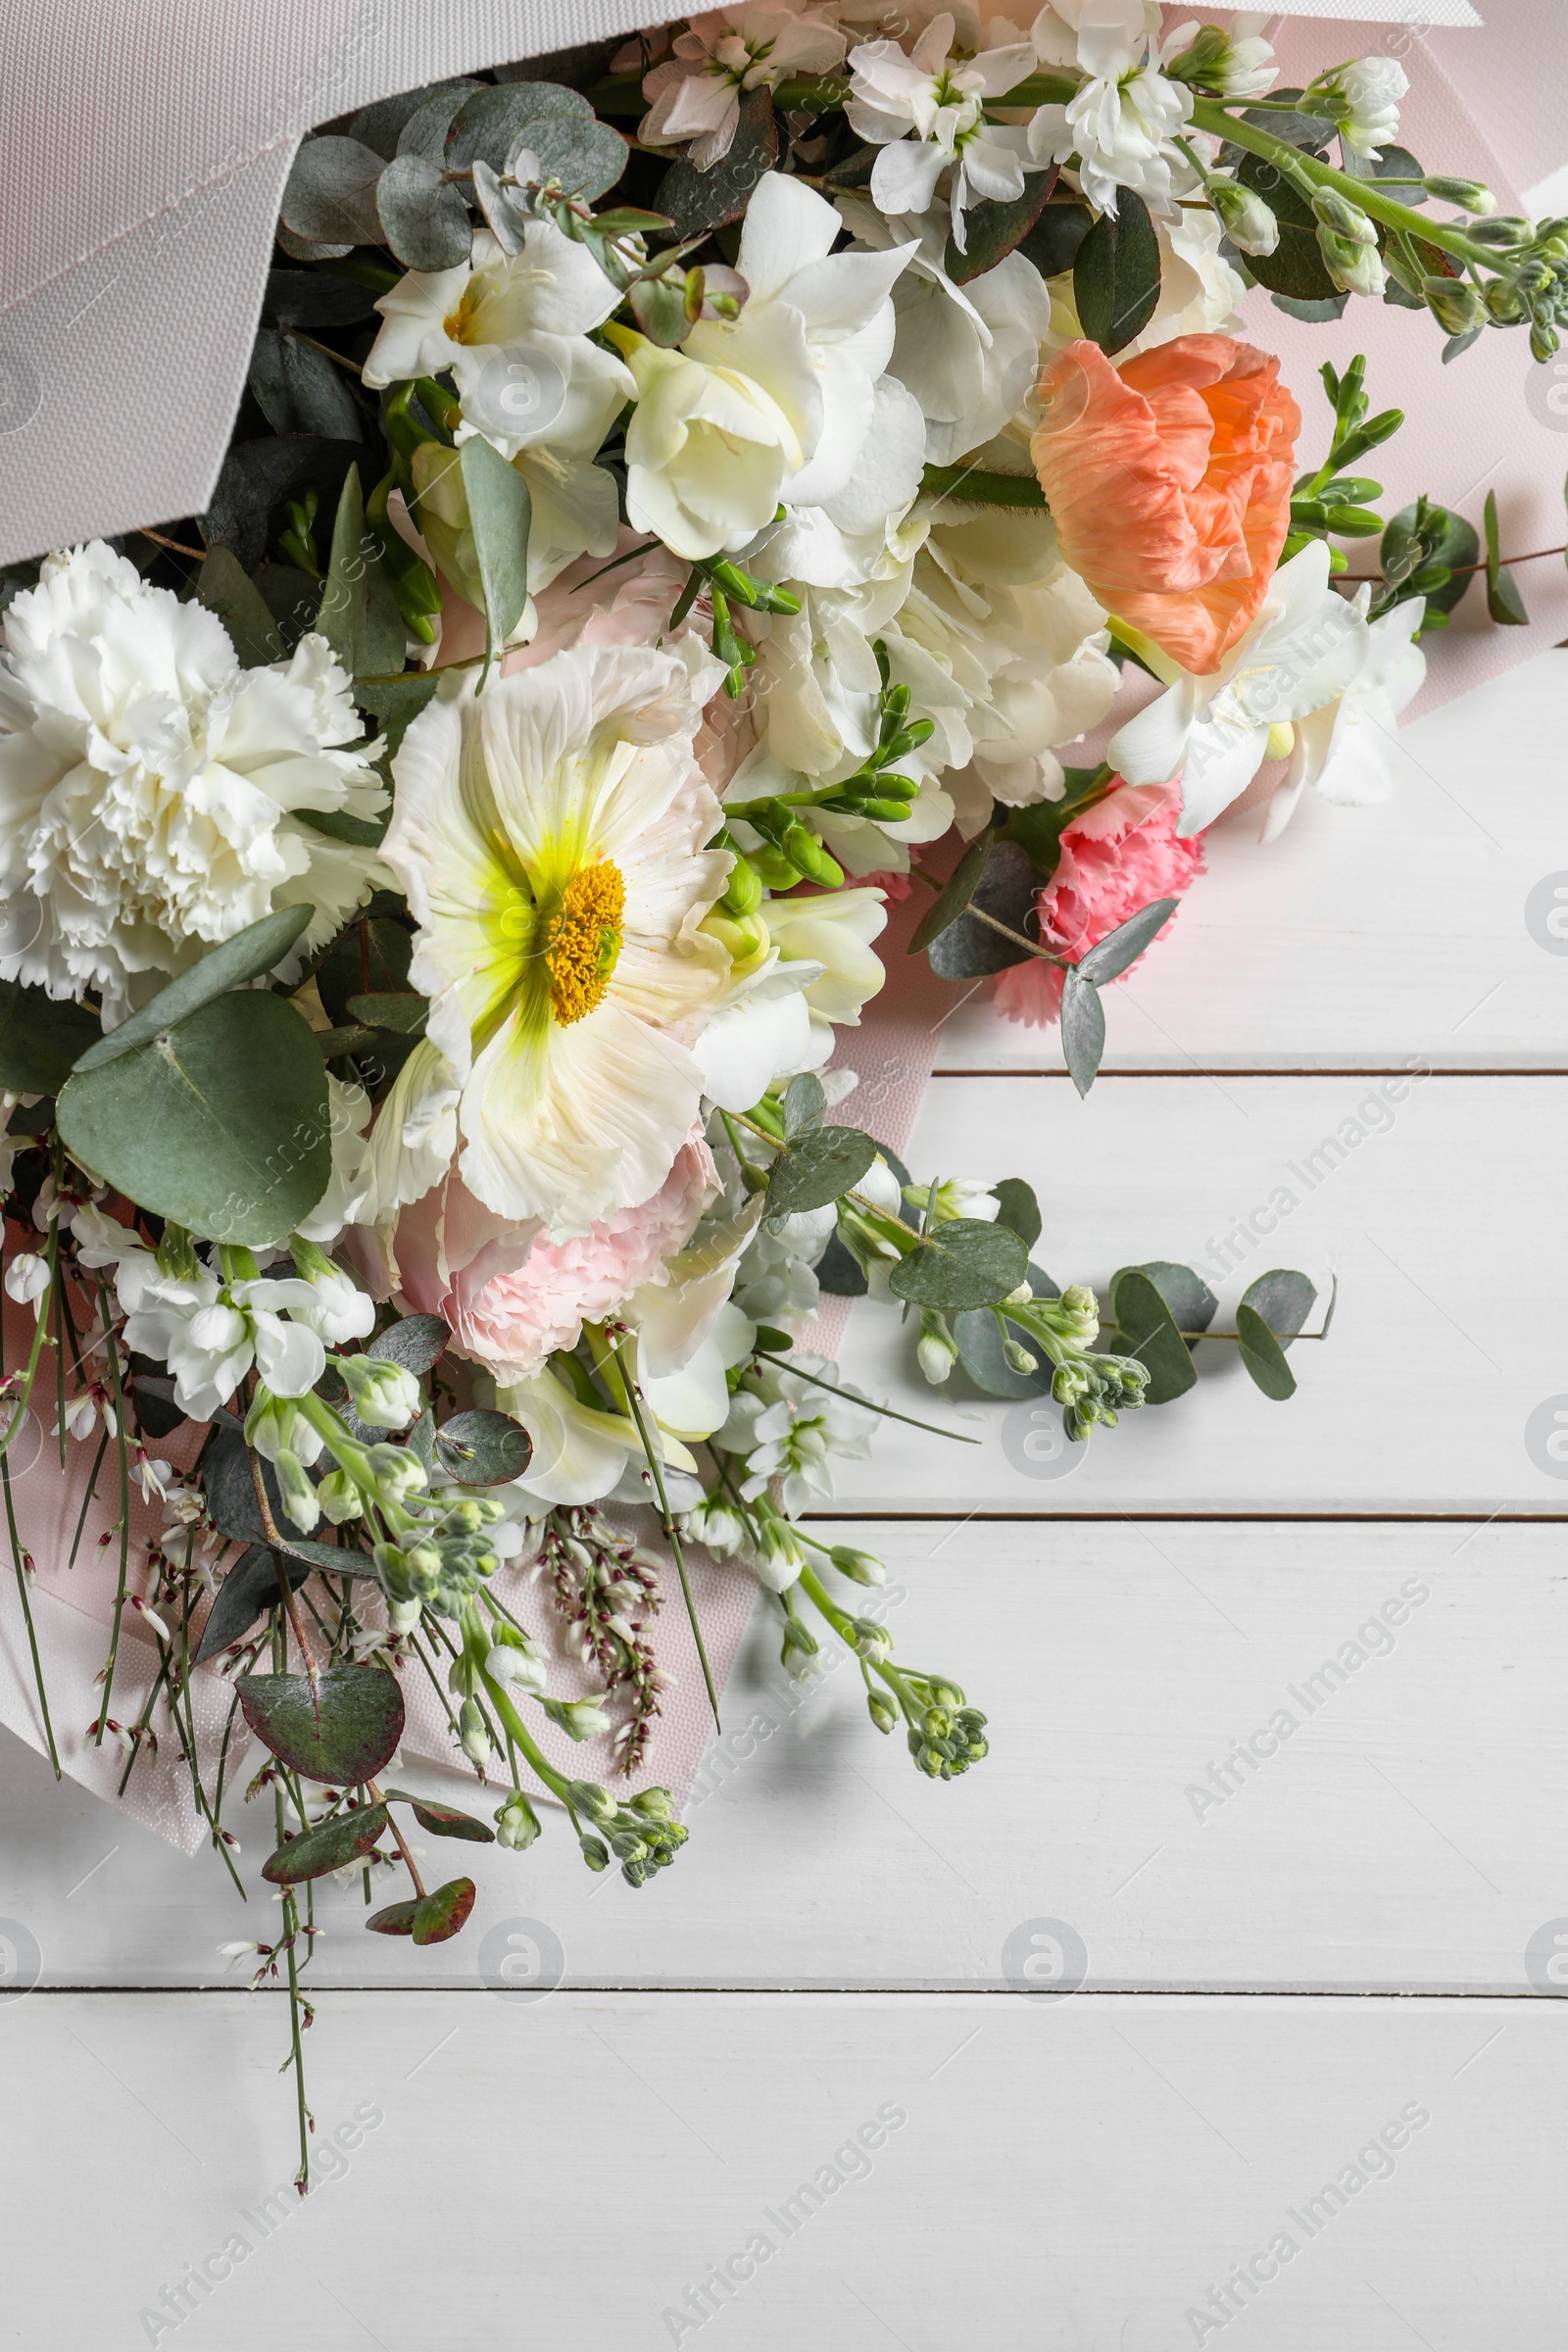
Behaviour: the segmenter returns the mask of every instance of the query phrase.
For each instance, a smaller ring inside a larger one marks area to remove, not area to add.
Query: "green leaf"
[[[367,1918],[365,1925],[368,1931],[391,1936],[411,1936],[418,1905],[417,1898],[408,1898],[379,1909]]]
[[[376,1028],[388,1029],[400,1034],[417,1037],[424,1033],[429,1007],[429,1000],[417,992],[374,992],[349,997],[346,1009],[355,1021]]]
[[[1500,564],[1498,522],[1494,490],[1489,489],[1485,502],[1484,518],[1487,558],[1487,597],[1489,613],[1494,621],[1507,625],[1528,625],[1529,617],[1513,575]]]
[[[825,1092],[818,1077],[813,1072],[804,1072],[792,1080],[784,1095],[782,1106],[786,1141],[792,1142],[801,1136],[817,1131],[822,1127],[827,1105]]]
[[[1116,977],[1130,967],[1153,941],[1177,908],[1178,899],[1166,898],[1148,904],[1079,957],[1076,969],[1082,978],[1099,985]]]
[[[211,1607],[194,1660],[201,1664],[221,1653],[248,1632],[262,1611],[281,1597],[278,1559],[264,1544],[254,1544],[226,1573]],[[303,1563],[287,1570],[291,1585],[296,1588],[313,1572]]]
[[[1117,1351],[1135,1356],[1147,1366],[1151,1376],[1145,1398],[1146,1404],[1164,1404],[1196,1385],[1198,1376],[1191,1352],[1158,1287],[1144,1269],[1131,1268],[1120,1271],[1112,1284],[1113,1310],[1122,1340]]]
[[[440,678],[431,672],[412,672],[405,676],[356,676],[354,683],[355,702],[378,720],[385,734],[389,757],[396,754],[408,727],[439,690]]]
[[[1095,216],[1086,204],[1076,200],[1050,202],[1020,244],[1024,256],[1048,278],[1072,270],[1080,248],[1094,223]]]
[[[1257,1278],[1245,1293],[1241,1303],[1256,1313],[1286,1348],[1303,1328],[1317,1298],[1315,1285],[1303,1274],[1295,1270],[1274,1269]]]
[[[1028,1251],[1020,1238],[1005,1226],[970,1219],[956,1219],[937,1225],[917,1249],[898,1262],[888,1277],[892,1294],[919,1305],[957,1312],[996,1304],[1023,1282],[1028,1270]]]
[[[455,104],[461,104],[464,94],[479,85],[470,80],[425,85],[371,103],[355,116],[349,126],[350,135],[372,148],[390,160],[398,151],[398,140],[406,125],[429,100],[439,95],[452,95]]]
[[[346,1811],[286,1841],[263,1864],[262,1875],[270,1884],[288,1886],[318,1878],[363,1858],[371,1851],[386,1825],[388,1814],[384,1801]]]
[[[926,464],[922,470],[921,488],[930,496],[982,507],[993,506],[1045,513],[1048,505],[1042,486],[1031,472],[992,470],[966,461],[954,465]]]
[[[833,1125],[802,1136],[783,1151],[773,1165],[766,1197],[767,1215],[779,1217],[826,1205],[858,1184],[878,1154],[875,1140],[854,1128]]]
[[[494,1842],[494,1832],[474,1817],[453,1807],[420,1798],[400,1789],[387,1790],[388,1801],[401,1801],[411,1805],[419,1825],[431,1835],[480,1842]]]
[[[228,548],[220,545],[210,549],[201,570],[197,593],[198,602],[216,614],[225,627],[243,667],[251,668],[283,659],[285,649],[277,624],[262,594]]]
[[[97,1017],[75,1003],[51,999],[42,989],[8,980],[0,984],[0,1087],[14,1094],[57,1095],[79,1057],[91,1051],[103,1034]]]
[[[988,827],[964,852],[948,882],[921,917],[908,943],[908,954],[921,953],[961,915],[969,905],[986,865],[992,844],[992,832]]]
[[[1348,176],[1379,184],[1399,203],[1413,207],[1424,206],[1429,200],[1423,181],[1425,176],[1423,167],[1408,150],[1395,144],[1384,144],[1376,162],[1358,155],[1352,149],[1345,148],[1343,166]]]
[[[389,671],[402,661],[406,640],[402,616],[375,551],[375,537],[367,527],[358,466],[352,466],[346,475],[336,512],[328,566],[316,626],[349,675]]]
[[[859,1298],[868,1294],[868,1280],[858,1261],[835,1231],[814,1268],[819,1289],[830,1296]]]
[[[1253,1382],[1272,1401],[1284,1401],[1294,1395],[1297,1385],[1278,1340],[1261,1315],[1244,1303],[1237,1309],[1237,1328],[1241,1343],[1239,1351],[1243,1362]]]
[[[281,222],[295,237],[311,243],[339,245],[379,244],[381,232],[374,202],[375,188],[383,168],[383,157],[358,140],[334,133],[307,140],[299,150],[286,183],[281,206]]]
[[[1269,291],[1301,302],[1333,301],[1341,292],[1325,264],[1318,241],[1318,224],[1308,202],[1272,163],[1247,152],[1238,161],[1235,173],[1242,184],[1261,196],[1271,209],[1279,225],[1279,242],[1271,256],[1245,256],[1247,272]],[[1268,119],[1272,130],[1276,119]]]
[[[453,119],[445,152],[448,169],[466,172],[479,159],[499,173],[509,169],[511,156],[519,139],[532,146],[525,133],[537,117],[570,115],[592,121],[593,110],[589,101],[575,90],[557,82],[527,82],[483,87],[473,92]]]
[[[58,1127],[68,1149],[83,1167],[142,1206],[210,1240],[260,1246],[280,1240],[318,1205],[331,1173],[331,1131],[325,1068],[309,1027],[293,1005],[269,992],[239,991],[206,1004],[153,1041],[72,1077],[58,1097]]]
[[[1417,574],[1434,565],[1447,570],[1450,576],[1424,589],[1428,609],[1450,613],[1468,589],[1481,545],[1473,526],[1460,516],[1425,498],[1399,511],[1390,519],[1380,542],[1380,563],[1388,587],[1408,593]]]
[[[1008,938],[977,918],[982,911],[1022,936],[1035,910],[1041,883],[1029,854],[1015,842],[994,842],[979,877],[971,886],[968,906],[941,931],[927,951],[932,971],[944,979],[966,979],[994,973],[1029,959],[1030,948]]]
[[[1158,240],[1145,204],[1131,189],[1119,190],[1117,215],[1104,214],[1093,224],[1078,250],[1073,269],[1075,306],[1084,333],[1109,355],[1116,353],[1137,336],[1152,318],[1158,301],[1161,278]]]
[[[78,1074],[92,1071],[150,1041],[207,1004],[273,970],[284,959],[310,922],[312,910],[307,903],[280,907],[213,949],[119,1027],[101,1035],[75,1065]]]
[[[368,1665],[339,1665],[320,1672],[314,1700],[311,1681],[304,1675],[242,1676],[236,1686],[245,1722],[270,1751],[310,1780],[347,1788],[359,1786],[379,1773],[395,1751],[404,1730],[405,1712],[402,1690],[394,1674]]]
[[[462,1485],[486,1486],[512,1482],[525,1474],[531,1455],[531,1443],[525,1430],[507,1414],[486,1408],[478,1408],[454,1415],[436,1431],[435,1449],[437,1466],[446,1478]]]
[[[413,269],[429,273],[451,269],[467,260],[472,245],[472,225],[460,185],[446,179],[439,165],[423,154],[403,154],[387,165],[376,187],[376,209],[386,243],[397,258]]]
[[[677,279],[638,279],[629,289],[628,300],[639,329],[652,342],[663,348],[677,347],[690,331],[682,283]]]
[[[484,593],[489,648],[499,647],[520,619],[527,600],[527,563],[532,505],[524,478],[481,434],[463,442],[459,455],[474,544],[475,559]]]
[[[349,1000],[356,994],[406,994],[414,942],[411,932],[401,923],[383,914],[351,924],[325,952],[315,971],[322,1005],[335,1023],[347,1020]]]
[[[258,331],[248,377],[250,387],[274,430],[280,434],[297,432],[354,441],[363,439],[360,415],[336,366],[323,352],[301,340],[291,331],[264,327]]]
[[[355,323],[370,315],[376,298],[374,289],[349,278],[316,270],[274,270],[269,272],[263,310],[270,321],[315,329]]]
[[[1048,170],[1026,174],[1024,195],[1012,201],[984,200],[965,211],[966,249],[960,252],[953,238],[949,237],[944,260],[945,272],[953,283],[966,284],[993,269],[1021,244],[1032,231],[1055,185],[1059,168],[1054,165]]]
[[[741,99],[737,128],[729,152],[708,172],[699,172],[683,160],[674,164],[660,181],[652,202],[672,220],[677,238],[685,241],[741,219],[760,178],[775,166],[778,156],[778,134],[770,91],[761,86]]]
[[[625,138],[611,126],[592,118],[563,111],[540,115],[526,125],[522,135],[526,147],[537,159],[542,177],[557,180],[566,193],[591,204],[613,187],[625,172],[629,151]]]
[[[1199,1334],[1207,1330],[1218,1308],[1215,1295],[1192,1267],[1169,1261],[1147,1261],[1138,1266],[1120,1269],[1112,1277],[1110,1292],[1111,1310],[1119,1327],[1125,1323],[1118,1301],[1118,1287],[1127,1275],[1137,1275],[1148,1281],[1158,1295],[1180,1334]],[[1147,1311],[1147,1301],[1143,1301],[1142,1311]]]
[[[397,155],[420,155],[440,164],[446,158],[448,138],[454,122],[469,95],[487,86],[467,80],[437,87],[407,118],[397,137],[395,151]]]
[[[1099,1071],[1105,1039],[1103,1007],[1099,992],[1092,979],[1086,979],[1078,967],[1065,972],[1059,1019],[1065,1062],[1080,1097],[1087,1096]]]
[[[1308,323],[1328,323],[1338,319],[1345,312],[1350,299],[1348,292],[1341,291],[1330,297],[1306,300],[1276,292],[1271,295],[1273,306],[1289,316]]]
[[[459,1934],[470,1915],[476,1895],[475,1884],[464,1877],[449,1883],[429,1893],[416,1907],[412,1924],[413,1940],[417,1947],[443,1941]]]
[[[200,1471],[211,1520],[222,1535],[249,1544],[264,1544],[302,1563],[307,1573],[315,1568],[340,1575],[373,1575],[370,1556],[353,1548],[324,1544],[295,1534],[282,1509],[274,1472],[265,1461],[260,1465],[273,1525],[279,1532],[275,1542],[267,1532],[257,1499],[248,1451],[238,1427],[217,1427],[202,1453]],[[291,1582],[297,1585],[302,1579],[291,1569]]]
[[[438,1315],[416,1314],[408,1316],[391,1325],[370,1341],[365,1352],[374,1358],[391,1362],[420,1377],[433,1366],[448,1344],[451,1335],[447,1325]]]
[[[991,1188],[1000,1202],[998,1222],[1015,1233],[1027,1249],[1032,1248],[1042,1229],[1042,1216],[1033,1188],[1023,1179],[1007,1178],[999,1181]]]

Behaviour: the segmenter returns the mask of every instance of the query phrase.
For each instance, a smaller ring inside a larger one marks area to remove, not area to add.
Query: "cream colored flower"
[[[728,956],[697,926],[727,881],[729,858],[703,850],[721,813],[692,756],[703,704],[718,684],[718,666],[688,637],[674,650],[572,647],[530,670],[437,698],[409,730],[395,763],[396,809],[384,850],[420,926],[410,976],[431,999],[424,1082],[435,1083],[443,1055],[459,1094],[460,1168],[470,1193],[503,1217],[542,1217],[556,1234],[575,1234],[659,1189],[697,1115],[703,1078],[689,1049],[728,979]],[[412,1082],[402,1120],[418,1108]]]
[[[37,587],[16,596],[6,612],[0,669],[0,977],[42,986],[61,999],[100,991],[106,1021],[115,1022],[166,976],[285,903],[312,905],[306,948],[327,941],[374,883],[374,855],[328,838],[303,821],[306,811],[373,817],[385,804],[344,675],[322,637],[307,634],[288,662],[243,670],[222,622],[203,607],[147,584],[128,560],[100,541],[45,560]]]

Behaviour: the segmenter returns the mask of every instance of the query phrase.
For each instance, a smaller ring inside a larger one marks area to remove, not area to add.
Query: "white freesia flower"
[[[1286,828],[1307,784],[1315,787],[1329,801],[1344,805],[1364,806],[1389,798],[1396,787],[1396,720],[1424,683],[1427,660],[1414,639],[1425,611],[1424,598],[1401,602],[1368,626],[1363,662],[1339,699],[1297,721],[1290,771],[1269,804],[1262,839],[1272,842]],[[1354,609],[1364,619],[1372,591],[1366,583],[1357,592]]]
[[[634,526],[656,532],[678,557],[695,559],[743,546],[772,519],[780,502],[813,508],[847,490],[873,425],[877,384],[892,351],[895,328],[890,293],[909,251],[832,253],[839,224],[834,209],[795,178],[769,172],[753,192],[737,263],[751,294],[737,321],[700,320],[679,350],[662,349],[624,329],[614,330],[637,383],[638,401],[626,437],[627,514]]]
[[[871,198],[883,214],[896,217],[921,215],[931,207],[941,175],[952,167],[951,201],[955,243],[964,251],[966,207],[983,200],[1015,201],[1024,193],[1024,171],[1043,168],[1021,126],[997,125],[985,120],[984,103],[1013,89],[1034,68],[1033,44],[1020,40],[962,59],[954,58],[955,20],[947,13],[933,17],[907,54],[893,40],[868,41],[850,54],[851,93],[844,110],[856,134],[879,149],[870,181]]]
[[[146,584],[128,560],[100,542],[45,559],[37,587],[15,596],[4,616],[0,676],[0,899],[12,947],[0,956],[0,976],[41,986],[60,999],[100,990],[107,1020],[117,1021],[160,980],[281,905],[307,902],[314,911],[303,945],[321,945],[368,891],[376,870],[373,855],[327,838],[303,822],[303,811],[373,817],[385,804],[383,787],[356,744],[363,731],[344,673],[321,636],[306,635],[288,662],[243,670],[221,621],[198,603]]]
[[[862,1004],[881,990],[887,976],[870,944],[886,928],[885,895],[873,887],[767,901],[766,921],[772,941],[785,960],[807,959],[823,967],[805,991],[813,1030],[830,1038],[832,1025],[858,1026]]]
[[[727,881],[728,857],[703,851],[720,812],[691,755],[703,704],[718,683],[717,665],[688,637],[674,653],[629,648],[572,647],[529,670],[436,699],[410,728],[396,759],[397,807],[384,849],[419,926],[410,978],[431,999],[427,1040],[460,1085],[461,1170],[470,1193],[503,1217],[543,1217],[557,1234],[577,1234],[660,1187],[697,1113],[703,1076],[689,1050],[728,976],[725,952],[697,926]],[[403,1103],[385,1105],[406,1121],[418,1100],[412,1080]],[[422,1056],[419,1084],[436,1078],[435,1056]]]
[[[350,1340],[368,1338],[375,1326],[375,1301],[350,1275],[318,1250],[303,1246],[303,1236],[295,1249],[296,1262],[308,1295],[293,1305],[292,1314],[329,1346],[338,1347]]]
[[[623,363],[590,336],[616,306],[617,293],[586,248],[564,237],[549,220],[528,221],[520,254],[509,257],[487,230],[475,236],[471,260],[440,273],[410,271],[377,304],[384,321],[366,367],[366,383],[378,386],[452,369],[466,419],[460,435],[478,430],[514,464],[528,485],[532,507],[529,548],[529,587],[539,591],[578,555],[612,553],[618,522],[613,479],[593,462],[611,424],[635,389]],[[466,498],[454,454],[438,444],[421,444],[413,461],[420,520],[434,560],[471,602],[483,599],[472,561],[465,562]]]
[[[695,15],[673,40],[671,59],[654,67],[644,79],[644,96],[652,103],[637,131],[640,144],[654,148],[691,140],[687,159],[702,172],[720,160],[733,144],[742,95],[758,87],[773,88],[785,77],[830,73],[842,63],[847,41],[824,11],[804,10],[764,0],[764,4],[732,6]]]
[[[1203,677],[1178,671],[1166,692],[1129,720],[1111,740],[1106,755],[1129,784],[1183,781],[1183,812],[1178,832],[1188,838],[1211,823],[1250,782],[1267,754],[1271,727],[1283,727],[1336,701],[1348,688],[1366,662],[1368,629],[1361,612],[1330,589],[1328,546],[1316,539],[1278,570],[1255,619],[1216,671]],[[1176,669],[1167,658],[1156,657],[1166,676]]]
[[[1071,101],[1038,108],[1028,127],[1029,150],[1041,164],[1077,156],[1081,187],[1096,210],[1115,216],[1119,188],[1132,189],[1155,212],[1173,210],[1173,164],[1181,165],[1170,144],[1191,117],[1192,91],[1160,74],[1144,0],[1103,0],[1072,11],[1076,63],[1086,77]],[[1036,47],[1054,54],[1067,11],[1047,7],[1035,27]]]
[[[764,1493],[771,1478],[781,1478],[784,1510],[794,1516],[833,1493],[831,1458],[866,1458],[876,1419],[852,1390],[841,1392],[836,1363],[804,1353],[798,1358],[799,1370],[816,1379],[804,1380],[782,1363],[770,1362],[759,1367],[753,1382],[737,1392],[716,1442],[724,1450],[749,1457],[740,1493],[748,1501]]]
[[[1312,83],[1300,103],[1302,111],[1324,111],[1336,121],[1347,146],[1366,160],[1378,161],[1382,147],[1398,139],[1400,103],[1410,87],[1403,69],[1394,58],[1375,56],[1350,62],[1326,78]]]
[[[595,1501],[614,1492],[628,1470],[644,1464],[642,1440],[630,1418],[586,1405],[548,1367],[520,1383],[498,1390],[498,1403],[527,1431],[533,1449],[525,1477],[516,1483],[519,1494],[531,1507]],[[650,1430],[666,1465],[695,1476],[696,1462],[680,1442],[666,1434],[660,1438]]]
[[[732,1113],[748,1112],[775,1083],[806,1070],[818,1068],[831,1051],[831,1025],[825,1038],[812,1024],[805,991],[826,968],[808,960],[787,961],[773,949],[761,966],[726,991],[692,1050],[702,1074],[704,1099]]]

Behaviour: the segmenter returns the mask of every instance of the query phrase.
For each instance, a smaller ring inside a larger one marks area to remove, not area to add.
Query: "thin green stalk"
[[[703,1673],[705,1685],[716,1729],[722,1732],[717,1695],[692,1593],[686,1562],[664,1486],[661,1462],[649,1439],[642,1412],[640,1393],[634,1377],[624,1377],[623,1385],[627,1402],[652,1475],[661,1509],[663,1532],[669,1544],[676,1564],[683,1596]]]
[[[980,1439],[950,1431],[851,1394],[838,1386],[796,1365],[786,1356],[753,1355],[753,1366],[767,1364],[826,1390],[866,1410],[956,1442],[977,1445],[983,1443]]]
[[[287,1967],[291,2029],[291,2057],[295,2075],[300,2151],[300,2161],[294,2183],[302,2196],[309,2187],[309,2137],[312,2122],[307,2105],[303,2069],[302,2034],[296,1943],[300,1921],[293,1887],[283,1888],[282,1923]],[[273,1663],[275,1672],[286,1673],[286,1641],[281,1618],[273,1614]],[[278,1847],[285,1843],[287,1826],[284,1815],[284,1794],[279,1776],[274,1777],[274,1818]]]
[[[127,1594],[129,1533],[129,1482],[122,1388],[106,1285],[100,1279],[97,1284],[105,1334],[105,1347],[115,1411],[120,1468],[121,1506],[120,1517],[120,1564],[109,1654],[94,1744],[101,1745],[104,1737],[116,1665],[122,1616]]]

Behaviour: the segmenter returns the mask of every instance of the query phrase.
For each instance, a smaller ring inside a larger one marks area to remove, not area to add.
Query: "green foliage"
[[[1088,1094],[1098,1074],[1105,1041],[1105,1028],[1102,1003],[1093,979],[1086,976],[1079,966],[1064,973],[1059,1020],[1063,1052],[1068,1070],[1080,1098]]]
[[[999,1201],[998,1222],[1015,1233],[1028,1250],[1040,1236],[1043,1221],[1037,1198],[1032,1187],[1023,1179],[1005,1177],[991,1188]]]
[[[1268,256],[1245,256],[1247,273],[1266,289],[1295,303],[1336,303],[1342,294],[1327,267],[1318,241],[1318,223],[1309,202],[1275,165],[1249,152],[1237,151],[1236,175],[1240,182],[1262,198],[1273,213],[1280,231],[1276,250]],[[1288,135],[1278,126],[1286,118],[1270,117],[1269,127],[1278,136]]]
[[[531,520],[531,501],[524,477],[483,436],[475,434],[462,444],[459,455],[478,571],[483,590],[487,636],[487,656],[504,641],[522,615],[528,593],[528,543]]]
[[[243,667],[255,667],[283,658],[285,648],[277,623],[263,595],[228,548],[220,545],[212,549],[203,564],[197,590],[198,601],[223,622]]]
[[[261,1875],[270,1884],[288,1886],[310,1881],[361,1860],[371,1852],[388,1821],[387,1803],[378,1802],[339,1812],[318,1826],[290,1838],[265,1861]]]
[[[325,1069],[308,1025],[290,1004],[266,992],[242,991],[206,1004],[154,1040],[71,1078],[58,1099],[59,1133],[78,1164],[145,1208],[210,1240],[260,1246],[280,1240],[316,1207],[331,1176],[330,1128]]]
[[[920,1306],[956,1312],[994,1305],[1026,1281],[1028,1266],[1027,1248],[1017,1235],[1004,1225],[972,1219],[954,1219],[935,1226],[909,1254],[902,1258],[889,1274],[889,1288],[895,1296]]]
[[[147,1004],[116,1028],[99,1036],[77,1061],[78,1072],[89,1072],[153,1040],[201,1007],[273,970],[295,945],[310,921],[310,906],[302,904],[278,908],[214,948],[163,989]]]
[[[447,179],[439,163],[423,154],[403,154],[387,165],[375,188],[377,213],[386,243],[397,258],[412,269],[432,272],[454,268],[468,257],[472,239],[470,218],[460,185]]]
[[[322,1670],[314,1686],[307,1676],[290,1674],[241,1677],[236,1685],[241,1710],[252,1732],[290,1768],[315,1781],[349,1788],[362,1785],[380,1771],[396,1750],[404,1729],[405,1711],[401,1687],[392,1673],[367,1665],[339,1665]]]
[[[452,1336],[439,1315],[416,1314],[405,1317],[389,1326],[370,1341],[366,1349],[367,1355],[396,1364],[417,1377],[432,1369]]]
[[[766,1196],[767,1215],[780,1217],[826,1205],[858,1184],[879,1152],[874,1139],[851,1127],[824,1127],[804,1133],[789,1143],[773,1164]]]
[[[346,475],[336,511],[331,546],[317,626],[349,675],[385,673],[402,664],[406,626],[376,552],[376,538],[368,528],[358,466],[353,465]]]
[[[1094,222],[1078,248],[1073,267],[1074,300],[1083,332],[1111,356],[1137,337],[1152,318],[1158,302],[1161,278],[1158,239],[1144,202],[1132,189],[1120,189],[1116,215],[1104,214]]]
[[[947,275],[956,284],[968,284],[997,266],[1030,237],[1058,178],[1058,167],[1054,165],[1048,170],[1026,173],[1024,195],[1012,201],[984,200],[968,209],[963,217],[967,242],[963,251],[950,235],[943,263]]]
[[[460,1485],[485,1486],[509,1483],[524,1475],[531,1457],[531,1444],[526,1432],[508,1415],[487,1408],[477,1408],[453,1415],[435,1434],[435,1459],[441,1474]]]
[[[1263,1317],[1253,1307],[1244,1304],[1237,1309],[1237,1328],[1243,1364],[1255,1384],[1270,1400],[1284,1401],[1294,1395],[1297,1385],[1278,1340]]]
[[[15,981],[0,982],[0,1087],[13,1094],[57,1095],[78,1058],[90,1050],[103,1033],[98,1019],[83,1006],[50,998],[44,990]]]
[[[921,917],[908,943],[908,953],[915,954],[928,949],[967,908],[986,866],[994,837],[988,827],[965,850],[948,882]]]

